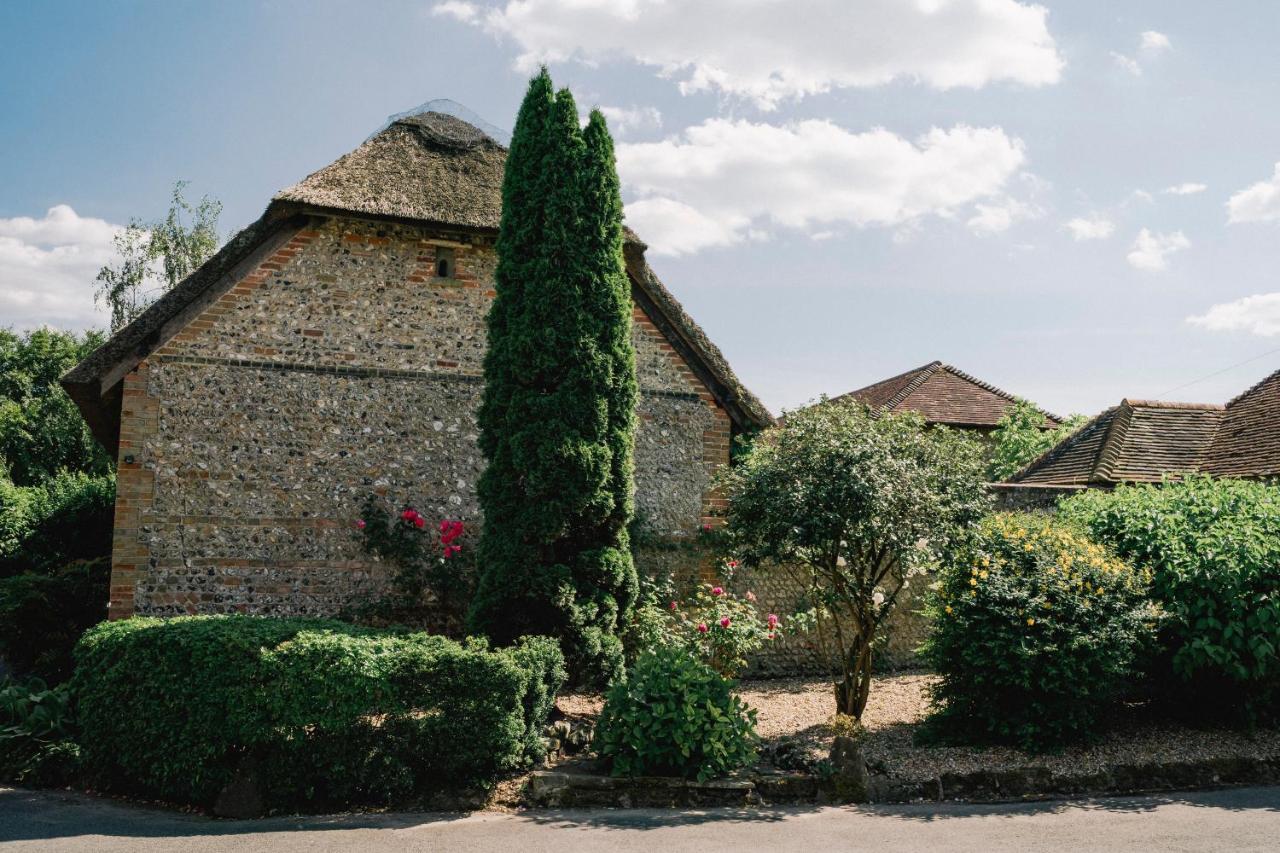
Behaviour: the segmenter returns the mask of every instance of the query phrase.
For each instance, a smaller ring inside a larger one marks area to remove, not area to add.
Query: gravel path
[[[910,672],[877,677],[873,684],[863,722],[868,734],[865,747],[868,764],[904,781],[933,779],[944,773],[1011,769],[1031,766],[1046,767],[1055,774],[1094,772],[1113,765],[1272,755],[1280,755],[1280,729],[1261,729],[1251,733],[1219,729],[1194,729],[1169,723],[1121,722],[1099,742],[1049,755],[1030,755],[1011,748],[919,747],[912,745],[913,730],[929,711],[926,689],[933,675]],[[826,756],[832,735],[828,724],[835,710],[831,684],[823,678],[743,681],[739,693],[758,713],[757,728],[767,747],[789,739],[813,761]],[[579,717],[597,715],[602,704],[599,696],[564,696],[558,701],[561,710]]]

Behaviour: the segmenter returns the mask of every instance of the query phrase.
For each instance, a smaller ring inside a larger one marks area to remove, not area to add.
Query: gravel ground
[[[1031,766],[1046,767],[1054,774],[1092,772],[1112,765],[1268,755],[1280,755],[1280,729],[1262,729],[1252,733],[1214,729],[1194,729],[1164,722],[1154,723],[1136,720],[1118,723],[1101,741],[1050,755],[1030,755],[1010,748],[918,747],[912,744],[913,731],[928,711],[926,688],[934,676],[919,672],[887,675],[875,679],[863,719],[868,735],[865,747],[868,764],[904,781],[933,779],[944,773],[1011,769]],[[758,710],[758,730],[767,747],[791,739],[812,761],[826,756],[832,736],[828,723],[835,709],[831,684],[822,678],[743,681],[739,690],[745,701]],[[560,710],[574,716],[595,716],[602,704],[598,696],[572,695],[558,699]]]

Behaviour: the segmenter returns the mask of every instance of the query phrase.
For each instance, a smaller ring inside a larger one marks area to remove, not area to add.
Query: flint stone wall
[[[429,517],[481,521],[475,489],[482,467],[475,416],[481,395],[485,329],[495,258],[491,237],[337,218],[314,222],[252,271],[125,379],[111,615],[190,613],[331,614],[360,596],[375,594],[387,580],[385,568],[365,558],[353,525],[366,494],[377,492],[394,504],[411,503]],[[641,391],[636,451],[637,507],[650,530],[665,536],[691,536],[716,504],[709,485],[715,468],[728,461],[729,418],[638,308],[633,329]],[[434,277],[437,247],[452,249],[457,270],[448,280]]]

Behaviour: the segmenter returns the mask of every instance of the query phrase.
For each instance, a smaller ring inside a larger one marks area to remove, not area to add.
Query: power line
[[[1160,393],[1156,398],[1163,398],[1167,395],[1194,385],[1258,360],[1274,354],[1280,353],[1280,348],[1276,348],[1201,377],[1184,384]]]

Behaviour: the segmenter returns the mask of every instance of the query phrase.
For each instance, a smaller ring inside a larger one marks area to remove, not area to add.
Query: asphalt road
[[[1280,788],[1257,788],[1170,795],[999,805],[934,805],[734,809],[695,811],[621,810],[536,812],[516,815],[485,813],[466,816],[432,814],[393,814],[227,821],[140,808],[81,795],[0,788],[0,850],[69,853],[224,851],[228,853],[318,851],[502,851],[506,853],[623,850],[707,852],[721,850],[810,851],[876,849],[923,851],[1205,850],[1280,851]]]

